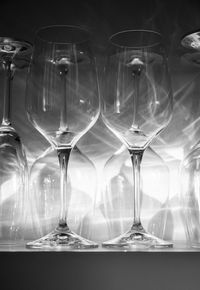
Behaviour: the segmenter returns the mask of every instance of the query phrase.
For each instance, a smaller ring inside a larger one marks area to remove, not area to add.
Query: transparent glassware
[[[26,227],[27,227],[26,241],[30,240],[37,239],[51,232],[56,226],[60,208],[60,196],[59,192],[60,188],[59,169],[59,164],[56,151],[53,147],[49,147],[42,155],[35,160],[31,167],[30,173],[29,192],[29,214]],[[76,146],[72,150],[69,162],[68,180],[67,213],[67,219],[70,227],[74,232],[87,238],[87,235],[90,229],[89,224],[85,224],[85,217],[88,215],[92,216],[95,208],[95,202],[97,186],[97,176],[96,169],[92,161]]]
[[[41,28],[37,32],[35,37],[33,54],[27,81],[27,106],[26,106],[29,119],[32,124],[46,139],[54,148],[57,152],[60,168],[60,209],[58,217],[57,227],[48,234],[37,240],[27,243],[27,248],[48,248],[57,250],[64,249],[68,250],[75,249],[93,248],[98,247],[97,243],[87,240],[70,230],[67,221],[68,180],[67,182],[68,163],[70,158],[70,153],[80,138],[94,125],[98,118],[100,113],[99,102],[99,96],[96,65],[91,47],[91,33],[80,27],[68,25],[56,25]]]
[[[105,124],[128,149],[132,163],[134,184],[133,191],[133,223],[129,230],[117,238],[104,242],[102,245],[106,247],[112,247],[128,249],[154,247],[173,247],[172,243],[160,239],[146,231],[141,223],[140,212],[140,202],[141,198],[140,187],[140,168],[143,155],[144,152],[151,142],[170,122],[172,115],[173,102],[171,86],[166,54],[162,41],[162,37],[158,32],[147,30],[125,30],[112,35],[109,40],[107,60],[105,67],[105,82],[104,93],[102,99],[102,117]]]
[[[171,215],[169,207],[169,170],[167,166],[160,156],[150,147],[148,147],[144,154],[141,170],[141,219],[145,229],[151,234],[156,236],[161,239],[172,240],[173,233],[173,229],[171,226]],[[104,213],[109,234],[110,239],[122,234],[129,229],[132,223],[133,211],[133,202],[134,204],[132,189],[134,185],[132,175],[132,166],[128,150],[123,144],[122,147],[109,158],[106,163],[104,169],[104,184],[103,188],[104,206]]]
[[[182,218],[184,222],[187,240],[188,240],[190,245],[195,248],[200,248],[200,144],[198,143],[192,151],[186,156],[181,164],[180,169],[180,178],[181,186],[180,199],[182,207]]]
[[[180,199],[182,207],[182,217],[185,227],[186,236],[190,246],[196,248],[200,248],[200,142],[198,141],[196,145],[191,148],[188,153],[183,160],[180,166],[180,180],[181,186],[180,195]],[[181,44],[189,51],[182,56],[183,59],[193,67],[200,68],[200,32],[198,31],[186,35],[181,39]]]
[[[22,143],[19,135],[15,129],[12,123],[11,110],[12,112],[12,85],[15,72],[18,69],[22,69],[27,66],[28,66],[32,49],[32,45],[28,42],[6,37],[0,37],[0,62],[3,74],[4,83],[3,102],[3,114],[0,129],[0,244],[9,245],[21,245],[24,241],[24,224],[25,218],[24,214],[25,210],[25,205],[27,194],[27,186],[28,170],[25,149]]]

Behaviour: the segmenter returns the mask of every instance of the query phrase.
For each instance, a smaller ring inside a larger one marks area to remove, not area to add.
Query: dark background
[[[80,289],[95,290],[120,290],[124,289],[129,290],[136,289],[141,290],[145,289],[154,290],[198,290],[200,279],[199,275],[200,257],[199,253],[145,253],[139,252],[119,253],[90,253],[60,252],[54,253],[50,252],[42,253],[1,253],[0,257],[1,263],[1,289],[38,290],[66,290],[71,289],[78,290]]]
[[[200,104],[198,96],[199,84],[199,71],[198,67],[189,65],[183,62],[181,57],[187,50],[180,45],[180,40],[186,33],[197,30],[200,26],[200,6],[199,1],[189,0],[178,0],[170,1],[158,0],[122,1],[106,0],[98,1],[94,0],[82,1],[75,0],[71,1],[67,0],[63,1],[42,1],[38,2],[22,1],[4,1],[1,3],[0,28],[0,35],[13,37],[27,40],[33,43],[36,30],[42,26],[57,24],[70,24],[79,25],[90,29],[93,33],[94,39],[93,43],[96,56],[98,60],[100,75],[102,60],[105,54],[107,40],[110,35],[120,30],[141,28],[146,29],[153,29],[162,33],[169,57],[169,63],[172,79],[175,103],[173,120],[164,132],[160,135],[162,140],[159,145],[167,142],[169,146],[181,147],[187,155],[189,148],[199,139],[200,120],[199,119]],[[33,127],[28,120],[26,115],[24,103],[25,95],[25,85],[27,69],[16,71],[13,87],[13,103],[12,118],[14,125],[27,149],[28,158],[31,162],[43,152],[49,145]],[[111,148],[115,150],[119,147],[119,142],[114,138],[108,139],[113,135],[109,132],[105,138],[104,133],[107,129],[98,121],[92,129],[81,140],[81,144],[86,145],[82,149],[89,153],[88,146],[86,139],[90,141],[90,149],[94,146],[94,151],[102,153]],[[2,106],[2,91],[1,89],[0,100],[0,114]],[[101,146],[96,146],[96,144],[102,142],[105,139],[110,142],[103,142]],[[91,135],[96,136],[91,141]],[[192,127],[194,131],[190,137]],[[190,123],[196,125],[189,127]],[[112,151],[108,153],[112,156]]]
[[[163,35],[169,39],[171,45],[175,47],[179,41],[181,36],[189,31],[194,30],[199,28],[199,18],[200,6],[198,0],[176,0],[172,1],[156,0],[145,0],[135,1],[123,0],[125,1],[104,0],[100,1],[94,0],[80,1],[76,0],[72,1],[59,1],[53,2],[44,0],[39,2],[21,1],[2,1],[1,6],[1,34],[22,38],[33,42],[35,30],[42,26],[57,24],[75,24],[89,27],[96,35],[97,41],[102,44],[102,38],[105,39],[111,34],[120,30],[130,28],[134,29],[138,28],[155,29],[163,33]]]
[[[82,289],[89,290],[127,290],[131,289],[166,290],[198,290],[200,286],[200,252],[183,253],[179,252],[159,253],[145,253],[141,252],[127,253],[109,253],[97,252],[93,253],[47,252],[1,252],[0,257],[0,289],[5,290],[9,289],[46,290]],[[115,1],[108,0],[98,1],[83,1],[69,0],[61,1],[42,1],[38,2],[30,1],[1,2],[0,9],[0,35],[17,37],[33,42],[35,30],[41,26],[55,24],[78,24],[89,28],[94,32],[95,38],[96,53],[101,56],[104,51],[104,45],[108,36],[116,31],[129,28],[138,28],[155,29],[162,32],[171,58],[170,66],[173,73],[179,72],[179,85],[183,77],[178,70],[177,59],[183,51],[180,45],[180,40],[183,35],[200,27],[200,6],[199,1],[153,1],[149,0]],[[23,115],[16,125],[24,132],[21,125],[27,118]],[[27,132],[27,136],[22,135],[26,144],[26,136],[32,137],[33,133]],[[23,112],[23,103],[20,98],[20,107]]]

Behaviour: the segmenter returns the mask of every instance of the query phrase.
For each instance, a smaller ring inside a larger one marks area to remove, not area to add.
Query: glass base
[[[38,249],[40,248],[60,250],[69,249],[69,250],[78,249],[86,249],[97,248],[98,246],[99,245],[82,237],[73,232],[68,229],[64,230],[56,229],[55,230],[43,237],[34,241],[30,242],[26,244],[26,247],[30,249]]]
[[[144,249],[152,247],[155,248],[170,248],[174,245],[170,242],[165,241],[152,235],[145,231],[141,225],[137,225],[139,226],[134,226],[128,231],[124,234],[118,237],[108,241],[102,243],[102,246],[108,248],[120,248],[125,250],[138,249]]]

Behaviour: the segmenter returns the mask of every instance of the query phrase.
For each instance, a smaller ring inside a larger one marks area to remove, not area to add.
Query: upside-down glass
[[[167,60],[162,42],[162,36],[157,32],[146,30],[129,30],[116,33],[110,37],[107,62],[105,68],[105,88],[102,103],[102,117],[107,127],[125,144],[129,151],[133,167],[133,178],[134,182],[133,196],[133,223],[131,229],[119,237],[103,243],[105,247],[137,248],[154,247],[172,247],[171,243],[162,240],[148,233],[143,227],[140,217],[140,201],[141,197],[140,184],[140,166],[144,151],[152,140],[169,124],[172,114],[172,94],[168,69]]]
[[[77,142],[95,123],[99,115],[99,103],[98,88],[95,61],[91,51],[90,40],[90,33],[81,27],[60,25],[62,26],[51,26],[42,28],[37,32],[34,44],[34,50],[27,82],[27,110],[29,118],[34,126],[53,146],[57,151],[60,167],[60,199],[61,201],[58,225],[54,231],[43,237],[35,241],[28,243],[27,247],[39,248],[43,247],[59,249],[69,249],[94,248],[98,245],[79,236],[70,230],[67,223],[67,168],[71,150]]]
[[[3,91],[2,120],[0,126],[0,244],[13,245],[20,245],[24,240],[24,214],[26,195],[28,170],[25,150],[20,137],[13,125],[12,114],[12,84],[14,76],[16,70],[24,68],[28,66],[30,59],[30,55],[32,51],[32,46],[29,42],[8,37],[0,37],[0,63],[2,70],[4,83],[2,87]]]

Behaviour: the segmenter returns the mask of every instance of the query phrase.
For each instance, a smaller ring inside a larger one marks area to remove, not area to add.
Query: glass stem
[[[61,81],[62,81],[62,86],[63,94],[62,92],[63,100],[62,98],[63,103],[61,111],[61,115],[60,126],[59,130],[62,131],[66,131],[68,130],[67,121],[67,85],[66,87],[67,82],[68,68],[69,70],[68,65],[65,64],[59,65]]]
[[[14,69],[12,67],[12,63],[10,59],[6,59],[3,64],[4,66],[5,76],[4,95],[3,115],[2,122],[2,126],[10,126],[11,124],[11,97],[12,85],[12,81],[14,73]]]
[[[67,202],[66,204],[67,198],[67,171],[69,159],[72,148],[65,148],[63,149],[57,149],[57,153],[59,161],[60,167],[60,204],[61,202],[60,208],[59,225],[57,229],[60,230],[68,230],[67,219]]]
[[[144,150],[133,150],[129,149],[129,152],[131,156],[132,164],[133,168],[133,172],[134,194],[134,204],[133,223],[132,228],[134,228],[140,226],[141,226],[140,213],[140,167],[143,155]]]
[[[137,122],[138,118],[137,114],[138,115],[137,111],[140,97],[140,82],[141,74],[143,70],[143,62],[138,58],[134,58],[132,61],[132,66],[133,84],[134,91],[133,98],[133,110],[134,108],[133,115],[132,127],[131,125],[132,130],[138,130],[139,132],[139,125]]]

